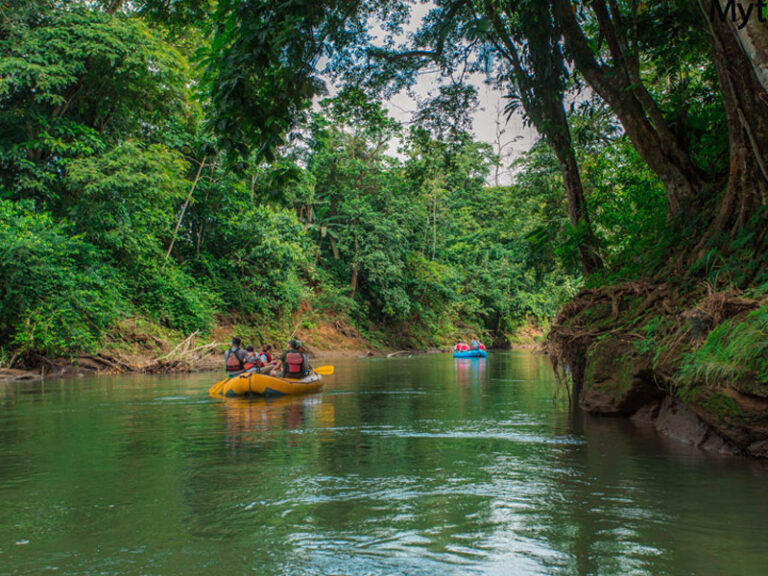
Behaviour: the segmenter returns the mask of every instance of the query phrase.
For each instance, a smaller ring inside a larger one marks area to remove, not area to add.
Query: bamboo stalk
[[[182,210],[173,233],[172,240],[166,253],[164,263],[167,261],[174,245],[176,237],[192,195],[195,189],[206,161],[205,157],[200,164],[199,168],[188,195],[183,205]]]

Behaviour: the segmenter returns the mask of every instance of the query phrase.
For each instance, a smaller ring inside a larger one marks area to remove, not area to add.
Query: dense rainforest
[[[378,345],[421,347],[444,345],[457,337],[476,333],[504,346],[522,325],[551,326],[545,345],[563,380],[583,407],[595,412],[657,416],[669,402],[684,403],[731,444],[749,453],[768,456],[768,260],[766,250],[768,175],[768,25],[760,9],[748,13],[740,3],[698,0],[648,1],[352,0],[25,1],[0,2],[0,343],[4,364],[113,346],[135,331],[207,332],[223,324],[265,339],[325,322],[357,332]],[[508,114],[522,113],[541,139],[515,163],[511,186],[489,186],[503,159],[494,146],[473,140],[470,115],[477,102],[478,78],[505,93]],[[442,83],[406,125],[393,120],[382,102],[414,85],[423,72],[437,73]],[[427,16],[413,21],[417,7]]]
[[[212,50],[202,25],[176,26],[174,17],[115,4],[36,2],[3,7],[0,67],[0,276],[0,343],[4,363],[34,363],[37,358],[97,351],[129,337],[183,335],[224,324],[256,341],[282,340],[300,323],[305,329],[326,321],[363,334],[372,345],[419,347],[444,345],[455,337],[481,334],[503,346],[521,325],[545,323],[574,292],[580,275],[567,253],[558,254],[557,236],[567,237],[564,202],[552,173],[552,159],[543,149],[529,155],[530,172],[513,188],[486,186],[495,159],[489,145],[474,141],[465,127],[444,135],[434,118],[418,119],[407,128],[390,117],[382,105],[355,88],[343,90],[332,98],[321,98],[296,126],[297,138],[279,148],[269,160],[250,150],[235,156],[211,136],[212,104],[202,85],[205,71],[200,54]],[[544,224],[556,235],[530,242]]]

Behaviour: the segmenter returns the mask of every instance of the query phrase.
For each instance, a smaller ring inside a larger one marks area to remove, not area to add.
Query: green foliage
[[[13,212],[17,225],[2,230],[18,261],[4,269],[13,279],[2,299],[3,323],[0,340],[17,348],[55,354],[96,348],[108,328],[135,307],[171,327],[189,330],[211,326],[216,298],[196,283],[174,260],[166,263],[163,258],[184,192],[188,189],[187,164],[172,146],[190,142],[196,111],[187,99],[190,70],[180,53],[140,19],[115,17],[78,2],[64,10],[52,3],[33,1],[29,7],[5,12],[0,31],[0,197],[20,201],[3,207]]]
[[[666,198],[664,189],[659,180],[638,155],[626,136],[612,138],[609,133],[579,141],[577,145],[592,221],[603,246],[603,256],[612,268],[632,268],[638,255],[643,253],[656,243],[666,225]],[[581,124],[592,121],[584,118],[579,114],[573,114],[574,123]],[[599,138],[604,138],[604,143],[595,142]]]
[[[218,307],[218,298],[198,283],[175,262],[164,262],[161,253],[157,252],[153,260],[144,264],[137,275],[128,280],[134,289],[135,300],[145,313],[170,328],[179,329],[187,333],[199,330],[204,332],[213,327],[213,316]]]
[[[744,317],[728,320],[711,332],[702,346],[685,357],[675,380],[682,386],[688,388],[704,385],[716,387],[730,384],[739,386],[741,390],[754,394],[764,396],[768,395],[768,307],[764,306]]]
[[[556,16],[529,0],[507,8],[490,1],[479,16],[464,3],[437,0],[417,32],[407,38],[418,49],[408,55],[398,41],[412,6],[411,2],[272,1],[205,1],[123,3],[113,14],[110,2],[52,2],[13,3],[0,20],[0,274],[0,347],[4,362],[18,352],[58,354],[99,348],[102,336],[130,314],[170,331],[209,330],[217,319],[236,324],[244,333],[279,339],[295,327],[297,310],[308,328],[330,318],[348,322],[376,343],[423,347],[446,344],[458,336],[483,335],[502,345],[522,326],[547,323],[580,286],[580,249],[595,244],[607,270],[587,280],[593,284],[660,271],[666,260],[702,223],[666,221],[666,193],[608,107],[595,97],[575,99],[567,118],[572,142],[547,123],[562,116],[562,95],[580,81],[564,63]],[[637,49],[643,50],[641,77],[664,119],[687,143],[698,164],[712,174],[727,168],[724,115],[701,26],[685,27],[672,36],[648,26],[635,29]],[[489,145],[472,140],[469,119],[478,99],[474,88],[450,78],[418,111],[408,131],[390,117],[376,96],[414,83],[417,69],[434,62],[447,76],[458,62],[507,88],[515,81],[511,109],[519,102],[547,136],[516,162],[513,186],[487,187],[489,173],[498,160]],[[766,242],[756,222],[750,231],[709,239],[691,273],[724,284],[768,283],[766,266],[749,260]],[[549,147],[556,139],[577,157],[591,224],[571,225],[560,162]],[[730,343],[717,350],[715,333],[689,365],[747,366]],[[651,2],[626,15],[629,26],[652,17],[673,25],[691,6]],[[515,68],[491,40],[500,36],[494,12],[521,49],[522,67]],[[666,324],[649,322],[635,348],[657,356]],[[330,73],[349,80],[333,97],[319,102],[321,59]],[[756,332],[734,325],[723,338],[758,347]],[[385,39],[374,47],[368,19],[380,16]],[[588,9],[583,24],[590,37],[596,32]],[[686,382],[707,374],[690,367]]]
[[[228,301],[247,318],[256,319],[268,314],[278,314],[285,310],[297,310],[303,294],[303,288],[299,279],[299,271],[307,266],[312,253],[305,234],[294,213],[285,210],[268,207],[256,207],[244,212],[230,226],[224,236],[225,245],[230,247],[227,264],[233,273],[233,281],[228,285],[232,291],[224,294]]]
[[[67,212],[70,218],[89,241],[107,251],[116,266],[127,274],[127,283],[141,308],[167,326],[187,331],[204,330],[212,326],[215,298],[201,287],[174,261],[165,262],[164,247],[169,243],[175,218],[175,207],[181,203],[185,189],[189,184],[184,177],[186,166],[179,155],[161,145],[144,145],[129,141],[99,156],[73,160],[69,166],[67,182],[71,194]]]
[[[118,263],[129,266],[147,259],[160,245],[169,242],[174,222],[175,207],[181,203],[188,184],[184,176],[186,166],[179,155],[160,145],[145,146],[129,140],[101,155],[72,160],[68,166],[67,181],[70,197],[67,207],[67,216],[86,234],[93,243],[109,251]]]
[[[0,281],[0,341],[13,346],[17,352],[37,351],[54,355],[77,351],[90,351],[98,347],[105,330],[131,310],[122,279],[116,270],[105,263],[102,252],[73,233],[71,226],[55,222],[48,213],[35,211],[30,202],[16,203],[0,200]]]
[[[0,21],[0,133],[0,183],[4,184],[6,196],[43,199],[55,213],[67,204],[62,182],[72,159],[98,153],[127,135],[136,135],[148,140],[161,140],[177,130],[170,128],[188,123],[193,111],[187,102],[189,71],[181,55],[150,30],[141,20],[120,18],[87,8],[85,3],[77,3],[65,10],[39,2],[40,11],[10,11],[11,17]]]
[[[233,0],[221,0],[216,5],[216,20],[221,24],[216,27],[210,47],[201,54],[205,65],[204,84],[216,106],[216,117],[211,126],[219,136],[221,148],[227,152],[236,152],[245,158],[252,145],[256,147],[260,157],[269,161],[274,159],[276,149],[285,142],[285,135],[294,125],[322,87],[313,66],[325,51],[328,39],[342,33],[351,9],[341,0],[300,0],[276,3],[270,0],[256,0],[245,3]]]

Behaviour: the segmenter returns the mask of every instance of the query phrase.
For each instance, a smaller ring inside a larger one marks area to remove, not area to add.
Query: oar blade
[[[332,365],[327,365],[325,366],[321,366],[314,369],[314,372],[320,375],[330,375],[334,374],[334,366]]]
[[[209,390],[209,395],[213,397],[220,396],[224,385],[228,380],[227,378],[213,385]]]

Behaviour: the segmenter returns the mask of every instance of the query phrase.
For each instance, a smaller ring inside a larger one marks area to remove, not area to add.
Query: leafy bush
[[[80,350],[85,351],[96,349],[102,334],[132,308],[125,296],[124,283],[115,269],[104,263],[104,254],[78,236],[70,236],[69,226],[54,222],[48,213],[35,212],[32,203],[16,203],[0,200],[0,281],[0,340],[13,343],[21,352],[33,350],[54,355]]]
[[[245,317],[253,319],[297,309],[304,293],[299,277],[299,271],[308,264],[313,252],[303,228],[293,212],[269,206],[261,206],[243,211],[223,229],[223,247],[225,255],[219,266],[219,278],[226,282],[221,286],[225,297],[232,308]]]

